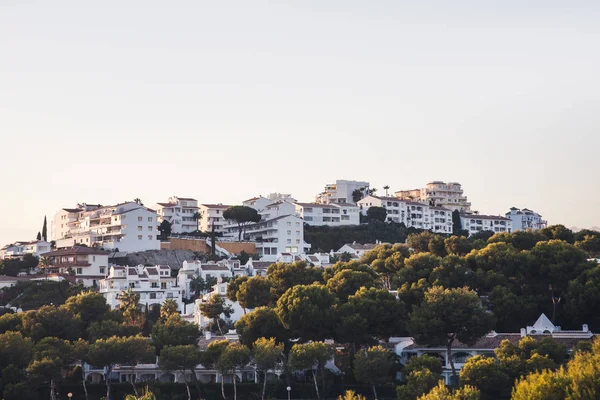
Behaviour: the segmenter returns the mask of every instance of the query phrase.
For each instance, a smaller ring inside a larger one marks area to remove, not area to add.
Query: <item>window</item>
[[[148,227],[148,231],[152,231],[152,229],[153,231],[152,226],[148,226],[147,229]]]
[[[125,220],[126,219],[126,215],[122,215],[121,218],[121,220]]]
[[[142,231],[143,229],[143,227],[142,226],[138,226],[138,231]]]
[[[167,283],[165,282],[161,282],[161,289],[163,289],[163,290],[167,288]]]
[[[287,224],[287,226],[291,226],[291,222],[288,221]]]
[[[138,240],[142,240],[143,239],[143,235],[138,235]]]
[[[148,240],[153,240],[153,235],[148,235]]]
[[[138,221],[142,222],[140,221],[142,221],[142,217],[140,215],[138,218]]]
[[[100,267],[99,269],[99,273],[102,274],[106,273],[105,272],[105,267]]]
[[[291,235],[291,230],[287,230],[287,235]]]
[[[156,293],[150,293],[150,299],[156,299]]]
[[[153,218],[152,217],[148,217],[148,222],[152,222]]]
[[[296,235],[300,235],[300,231],[298,229],[296,232]]]
[[[158,283],[156,282],[152,282],[151,285],[152,288],[158,288]]]
[[[81,268],[77,268],[77,269],[76,271],[77,275],[81,275],[83,273],[83,269]]]
[[[296,239],[296,244],[300,244],[300,240],[298,239]]]
[[[291,239],[287,239],[287,244],[291,244]]]
[[[124,223],[121,227],[121,229],[126,229],[127,225],[125,224]]]
[[[92,257],[93,262],[97,261],[96,260],[95,256],[92,256]]]
[[[301,224],[298,222],[296,222],[296,226],[299,226]]]

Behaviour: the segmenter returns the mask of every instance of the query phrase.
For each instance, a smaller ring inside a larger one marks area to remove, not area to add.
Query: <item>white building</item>
[[[61,234],[60,238],[55,239],[57,248],[71,247],[77,244],[83,244],[90,247],[98,247],[108,250],[117,250],[123,252],[133,252],[160,249],[160,243],[158,239],[157,222],[157,214],[152,210],[134,202],[128,202],[111,206],[106,206],[87,211],[73,212],[73,209],[61,209],[54,218],[55,234]]]
[[[424,203],[405,200],[393,197],[382,197],[370,195],[358,201],[358,205],[362,214],[366,215],[369,208],[374,206],[386,208],[387,214],[386,218],[387,222],[403,223],[408,227],[413,227],[419,229],[430,230],[435,233],[452,233],[452,210],[437,206],[431,206]]]
[[[463,193],[463,190],[460,183],[452,182],[433,181],[427,184],[425,188],[419,189],[405,190],[397,191],[393,194],[398,198],[429,204],[446,208],[452,211],[457,210],[461,212],[467,213],[471,212],[471,204]]]
[[[372,250],[380,244],[378,243],[369,243],[363,244],[354,242],[352,243],[348,243],[343,245],[335,254],[339,254],[348,253],[359,258],[365,253]]]
[[[504,215],[512,221],[512,231],[525,230],[536,230],[543,229],[547,227],[547,221],[543,220],[542,216],[540,214],[526,208],[520,209],[515,207],[511,207],[509,211]]]
[[[230,207],[230,205],[216,204],[200,204],[199,209],[202,216],[200,223],[200,231],[207,232],[211,232],[214,224],[214,229],[215,233],[220,233],[224,232],[224,226],[229,224],[223,217],[223,212]]]
[[[225,304],[231,307],[233,311],[229,318],[222,314],[222,319],[234,322],[238,321],[243,314],[244,316],[244,310],[237,301],[233,302],[226,297],[228,282],[219,282],[213,286],[213,290],[195,301],[194,314],[194,320],[202,329],[212,322],[212,319],[208,318],[201,313],[200,306],[201,304],[209,301],[212,296],[220,296],[225,300]],[[246,310],[247,312],[252,310]]]
[[[33,255],[39,258],[46,253],[51,252],[51,245],[49,242],[41,240],[39,241],[22,241],[16,242],[12,244],[7,245],[0,249],[0,259],[9,258],[22,258],[24,255],[29,254]]]
[[[166,203],[157,203],[151,208],[158,213],[157,226],[164,220],[168,221],[171,225],[171,232],[177,234],[197,231],[199,220],[195,218],[199,211],[197,199],[171,196]]]
[[[70,248],[64,248],[43,254],[49,259],[50,265],[45,268],[45,272],[51,274],[73,274],[76,280],[81,283],[86,287],[92,287],[97,285],[99,281],[107,276],[109,263],[108,261],[109,253],[96,248],[91,248],[83,246],[77,246]]]
[[[360,225],[359,207],[353,204],[347,203],[331,203],[327,204],[317,203],[303,203],[295,202],[295,213],[303,219],[306,224],[313,226],[327,225],[330,226],[356,225]]]
[[[72,224],[77,223],[82,212],[95,210],[103,206],[96,204],[90,204],[83,203],[79,204],[78,203],[76,208],[63,208],[56,213],[50,223],[51,237],[52,240],[57,241],[64,238],[69,234]]]
[[[470,214],[460,214],[462,229],[468,231],[469,235],[482,231],[490,231],[496,233],[501,233],[505,232],[508,233],[512,232],[512,221],[509,219],[501,216]]]
[[[130,267],[116,266],[110,267],[110,272],[108,277],[99,281],[99,291],[106,299],[108,304],[114,309],[118,308],[120,304],[120,295],[129,289],[140,296],[139,304],[150,307],[156,304],[161,305],[166,299],[172,299],[177,303],[179,313],[186,314],[182,298],[182,289],[177,282],[177,278],[171,277],[171,268],[165,265],[161,265],[152,267],[146,267],[140,265],[136,267]]]
[[[541,339],[545,337],[550,337],[568,348],[580,340],[592,340],[594,335],[589,329],[587,324],[582,325],[582,330],[575,330],[563,331],[560,326],[554,326],[545,315],[541,314],[537,321],[531,326],[521,329],[519,333],[498,333],[493,331],[479,339],[471,346],[455,341],[451,354],[457,373],[469,358],[479,355],[494,357],[494,350],[501,345],[502,340],[507,340],[516,345],[522,338],[529,336],[535,339]],[[410,358],[426,354],[437,358],[442,362],[443,368],[442,375],[448,382],[452,373],[450,364],[445,347],[432,347],[416,343],[412,337],[390,338],[390,343],[395,343],[395,352],[400,358],[401,363],[405,364]]]
[[[352,193],[356,190],[361,190],[364,194],[368,190],[370,185],[369,182],[359,181],[337,180],[334,184],[327,184],[323,192],[319,193],[316,197],[316,202],[324,204],[337,203],[350,203],[355,204]]]

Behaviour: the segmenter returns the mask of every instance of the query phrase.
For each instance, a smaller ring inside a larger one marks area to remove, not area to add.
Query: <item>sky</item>
[[[0,244],[35,238],[45,215],[50,219],[61,207],[73,207],[79,202],[112,204],[140,197],[147,206],[172,196],[193,197],[204,203],[238,203],[255,195],[281,191],[307,202],[336,179],[367,180],[381,192],[385,184],[396,190],[418,188],[433,180],[460,181],[474,208],[484,214],[503,214],[512,206],[536,209],[550,222],[583,228],[600,225],[600,168],[597,157],[600,146],[600,2],[594,1],[366,1],[343,0],[263,1],[65,1],[0,0],[0,194]]]

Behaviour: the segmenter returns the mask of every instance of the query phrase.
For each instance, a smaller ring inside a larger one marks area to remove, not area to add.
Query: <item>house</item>
[[[326,225],[331,226],[360,225],[359,209],[356,205],[344,202],[324,204],[318,203],[302,203],[296,202],[294,205],[296,214],[303,219],[306,224],[313,226],[317,226]]]
[[[159,225],[165,220],[171,224],[171,233],[178,234],[197,231],[199,221],[196,217],[199,210],[197,199],[173,196],[168,199],[168,202],[157,203],[151,208],[157,212],[157,225]]]
[[[215,233],[222,233],[224,230],[224,226],[229,223],[223,218],[223,212],[227,209],[231,207],[230,205],[216,204],[199,204],[199,211],[202,216],[201,220],[200,218],[199,230],[205,232],[210,232],[214,229]]]
[[[9,258],[21,258],[27,254],[33,255],[39,258],[45,254],[51,251],[51,245],[49,242],[42,240],[37,240],[33,241],[20,241],[4,246],[0,251],[0,259]]]
[[[526,208],[520,209],[515,207],[511,207],[509,211],[504,216],[512,221],[512,231],[525,230],[536,230],[543,229],[547,227],[547,221],[543,219],[540,214]]]
[[[166,265],[160,265],[149,267],[138,265],[137,267],[111,266],[107,277],[99,281],[99,291],[106,299],[107,303],[114,309],[118,308],[120,304],[120,295],[129,289],[140,296],[139,303],[150,308],[155,305],[161,305],[166,299],[172,299],[177,303],[180,313],[186,314],[182,298],[182,288],[178,285],[177,278],[171,277],[171,268]]]
[[[372,250],[381,243],[371,243],[363,244],[354,242],[352,243],[348,243],[343,245],[335,254],[341,254],[348,253],[359,258],[366,252]]]
[[[531,326],[521,329],[519,333],[498,333],[493,331],[479,339],[471,346],[458,342],[453,345],[451,356],[457,371],[461,369],[469,358],[478,355],[494,357],[494,351],[504,339],[516,344],[525,336],[530,336],[536,339],[541,339],[545,337],[551,337],[558,342],[563,344],[569,349],[582,340],[591,340],[595,336],[584,323],[581,330],[562,330],[560,326],[556,326],[542,313],[537,321]],[[416,343],[413,338],[407,337],[391,338],[389,342],[394,343],[395,353],[400,357],[400,361],[404,364],[412,357],[425,354],[436,357],[442,362],[443,368],[442,376],[449,382],[451,370],[446,348],[442,346],[434,346],[430,347]]]
[[[226,306],[230,306],[233,311],[228,318],[222,315],[222,319],[235,323],[237,321],[249,310],[244,310],[237,301],[232,301],[226,297],[228,282],[219,281],[218,283],[214,285],[212,291],[202,296],[200,299],[196,299],[194,305],[194,320],[202,330],[211,323],[212,319],[208,318],[201,313],[200,305],[209,301],[211,297],[217,295],[222,297],[225,301]]]
[[[418,202],[429,205],[433,205],[445,208],[451,211],[457,210],[462,213],[471,213],[471,204],[464,194],[460,183],[454,182],[433,181],[427,184],[425,188],[417,189],[396,191],[394,194],[397,198]]]
[[[65,274],[74,276],[75,280],[81,283],[86,287],[92,287],[97,286],[98,282],[107,276],[109,263],[108,261],[109,253],[97,248],[91,248],[83,246],[76,246],[71,248],[65,248],[46,253],[43,255],[49,259],[49,265],[45,267],[41,267],[45,273],[52,274]]]
[[[6,288],[12,287],[16,285],[18,282],[25,281],[30,281],[29,277],[22,277],[18,276],[16,277],[4,275],[0,275],[0,290]]]
[[[128,202],[111,206],[89,207],[78,209],[61,209],[54,217],[54,234],[60,234],[60,237],[55,237],[57,248],[64,248],[79,245],[102,248],[108,250],[117,250],[121,252],[134,252],[160,249],[160,242],[158,238],[157,223],[157,216],[156,212],[135,202]],[[60,229],[57,227],[60,220]]]
[[[511,219],[500,216],[473,214],[460,214],[461,224],[462,229],[468,231],[469,235],[483,231],[489,231],[495,233],[512,233],[512,223]]]
[[[327,184],[324,189],[324,191],[318,194],[315,201],[322,204],[341,203],[348,203],[355,204],[353,193],[357,190],[361,191],[362,194],[367,193],[370,185],[369,182],[360,181],[336,180],[336,182],[332,184]]]

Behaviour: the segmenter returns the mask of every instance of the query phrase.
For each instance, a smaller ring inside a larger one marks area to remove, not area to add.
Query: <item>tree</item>
[[[82,377],[82,383],[86,400],[88,399],[88,394],[84,366],[87,359],[87,355],[89,350],[89,343],[82,339],[80,339],[72,344],[71,351],[72,360],[77,363],[81,371]]]
[[[403,368],[403,373],[406,377],[412,372],[426,369],[439,376],[442,373],[443,367],[441,362],[438,358],[425,354],[417,357],[411,357],[406,363]]]
[[[239,275],[233,277],[228,283],[226,291],[226,295],[229,300],[233,302],[239,301],[237,297],[239,290],[241,284],[249,280],[251,277],[244,275]]]
[[[341,302],[346,302],[349,296],[354,294],[362,287],[370,288],[379,286],[373,278],[372,274],[361,271],[356,271],[348,269],[344,269],[336,273],[332,278],[328,280],[326,286],[329,291],[337,296]]]
[[[460,216],[460,212],[458,210],[454,210],[452,213],[452,234],[455,235],[459,235],[462,230],[462,224]]]
[[[357,394],[354,392],[350,390],[348,390],[343,394],[345,395],[340,395],[337,400],[366,400],[366,398],[364,396]]]
[[[511,400],[562,400],[567,398],[568,388],[570,384],[570,380],[565,371],[561,369],[558,373],[550,370],[546,370],[528,375],[518,380],[513,389]]]
[[[166,299],[161,306],[160,311],[160,317],[162,320],[166,320],[170,317],[177,314],[178,305],[177,304],[173,299]]]
[[[71,359],[72,348],[68,341],[61,340],[54,337],[46,337],[33,347],[33,359],[27,370],[28,373],[50,382],[50,394],[52,400],[56,400],[56,383],[62,376],[63,370],[67,368]]]
[[[290,362],[293,369],[300,370],[310,370],[312,374],[316,392],[317,398],[319,400],[321,399],[316,376],[316,370],[323,370],[325,363],[333,357],[334,351],[333,347],[321,342],[310,342],[312,343],[296,344],[291,348],[290,357]]]
[[[137,204],[141,206],[143,206],[143,203],[141,199],[136,197],[133,201]]]
[[[240,338],[240,342],[248,347],[252,347],[255,342],[261,338],[274,338],[277,343],[287,344],[289,337],[289,331],[283,326],[276,313],[272,308],[262,307],[258,307],[253,311],[242,316],[235,324],[235,328]]]
[[[600,257],[600,235],[589,235],[585,236],[583,240],[575,242],[575,246],[585,251],[592,257]]]
[[[42,237],[40,232],[38,232],[36,236],[36,240],[41,241]]]
[[[218,363],[224,351],[230,344],[228,340],[218,340],[212,342],[208,344],[207,348],[199,354],[200,361],[202,365],[205,369],[213,369],[221,367],[224,367],[224,365]],[[223,399],[226,400],[224,388],[224,381],[222,375],[221,380],[221,391]]]
[[[281,296],[277,302],[276,312],[283,325],[292,332],[292,334],[304,341],[311,340],[322,340],[329,336],[333,328],[335,316],[333,308],[335,301],[334,295],[329,292],[325,286],[317,284],[310,285],[299,285],[289,289]]]
[[[368,208],[367,213],[367,217],[369,220],[373,220],[381,222],[385,222],[387,214],[387,211],[385,207],[372,206]]]
[[[166,241],[171,234],[172,230],[172,225],[169,221],[165,220],[163,220],[158,227],[159,233],[160,231],[159,237],[161,241]]]
[[[106,300],[102,294],[91,291],[86,291],[70,297],[65,301],[64,308],[76,316],[80,318],[83,324],[83,328],[87,329],[93,322],[102,321],[110,310],[110,306],[106,302]]]
[[[419,398],[419,400],[480,400],[480,394],[479,390],[471,386],[465,386],[456,390],[452,392],[440,381],[429,393]]]
[[[44,216],[43,227],[42,226],[41,238],[45,241],[47,241],[47,220],[46,216]]]
[[[191,400],[191,396],[188,379],[185,377],[186,371],[191,371],[192,375],[194,374],[194,370],[199,361],[199,357],[195,345],[191,345],[168,346],[164,347],[160,352],[158,363],[161,369],[168,371],[179,371],[183,375],[189,400]]]
[[[509,378],[503,371],[498,361],[493,358],[488,358],[481,356],[474,356],[467,360],[460,372],[460,380],[462,384],[472,386],[480,390],[482,400],[504,399],[509,397],[510,393],[510,389],[512,382]]]
[[[445,248],[447,253],[459,256],[464,256],[470,252],[473,248],[471,243],[468,239],[463,236],[452,236],[444,240]]]
[[[183,346],[196,344],[198,339],[200,336],[200,331],[197,325],[183,320],[178,313],[172,315],[165,320],[160,321],[153,326],[151,335],[152,341],[159,354],[164,347],[171,346]]]
[[[19,368],[25,368],[29,364],[33,347],[33,344],[30,338],[24,338],[20,332],[12,332],[10,331],[0,335],[0,367],[4,368],[10,365],[13,365]]]
[[[217,326],[222,336],[223,334],[220,323],[220,317],[222,314],[226,317],[229,318],[233,312],[232,307],[226,304],[225,299],[217,293],[213,294],[209,300],[200,304],[200,312],[208,318],[213,319]]]
[[[323,272],[322,268],[308,267],[305,261],[300,261],[289,264],[285,263],[279,263],[270,265],[267,270],[267,278],[271,283],[274,297],[277,299],[290,288],[297,285],[309,285],[315,282],[322,282],[323,278],[322,274]]]
[[[50,336],[72,341],[77,340],[81,335],[81,320],[63,307],[49,306],[44,306],[36,311],[29,311],[24,314],[22,318],[22,322],[23,332],[27,334],[34,342],[38,342],[45,337]]]
[[[244,310],[248,309],[252,309],[270,304],[273,298],[271,291],[271,282],[265,277],[258,276],[241,283],[236,297],[240,305]]]
[[[193,218],[197,223],[198,225],[202,218],[202,212],[198,211],[197,211],[193,214]]]
[[[413,371],[408,375],[406,385],[398,386],[396,390],[398,400],[415,400],[433,388],[437,383],[440,376],[427,369],[422,369]]]
[[[114,367],[116,364],[137,363],[137,361],[153,354],[154,350],[149,344],[146,338],[139,336],[125,338],[115,337],[99,340],[89,346],[88,357],[89,364],[99,367],[105,367],[104,377],[107,391],[106,400],[112,400],[111,387],[111,381],[110,376]]]
[[[574,244],[575,240],[574,234],[571,230],[567,228],[563,225],[553,225],[540,230],[539,232],[544,235],[550,240],[559,240],[564,241],[570,244]]]
[[[135,336],[141,332],[140,327],[133,325],[125,324],[121,321],[109,319],[104,319],[106,320],[93,322],[86,331],[87,337],[90,342],[94,342],[100,339],[107,339],[114,336],[121,337]]]
[[[352,195],[352,199],[354,203],[356,203],[361,200],[364,196],[364,188],[362,189],[357,189],[353,190]]]
[[[243,231],[248,224],[253,223],[258,223],[261,218],[256,209],[246,206],[233,206],[226,209],[223,213],[223,218],[235,221],[238,225],[238,241],[241,241]]]
[[[375,400],[378,399],[376,388],[376,384],[382,383],[386,382],[389,378],[390,371],[393,363],[389,351],[380,346],[376,346],[368,349],[364,349],[355,354],[353,373],[357,381],[371,385]]]
[[[237,400],[237,371],[247,365],[251,360],[251,352],[247,347],[239,343],[230,343],[222,352],[217,363],[217,368],[222,372],[228,372],[232,373],[234,393],[234,400]]]
[[[428,246],[429,252],[437,256],[442,257],[446,256],[445,240],[443,236],[439,235],[434,235],[431,239]]]
[[[278,344],[274,337],[268,339],[263,337],[255,340],[252,350],[253,357],[255,361],[257,370],[264,373],[263,384],[261,398],[263,400],[265,399],[267,376],[268,371],[274,369],[277,365],[281,358],[284,348],[283,344]]]
[[[452,371],[452,376],[457,376],[452,356],[452,346],[456,340],[466,344],[474,344],[476,340],[490,331],[494,325],[493,315],[484,310],[481,306],[480,299],[476,292],[472,291],[467,288],[445,289],[439,285],[428,289],[420,306],[414,308],[410,318],[410,329],[417,342],[433,345],[446,345],[447,355]]]
[[[429,252],[429,243],[434,236],[436,235],[429,231],[422,231],[424,232],[409,234],[407,238],[406,243],[413,251],[418,253]]]
[[[141,316],[142,316],[140,311],[139,304],[140,297],[139,293],[133,292],[131,288],[126,291],[122,292],[119,296],[119,309],[122,310],[125,320],[130,324],[134,325],[139,324]]]

